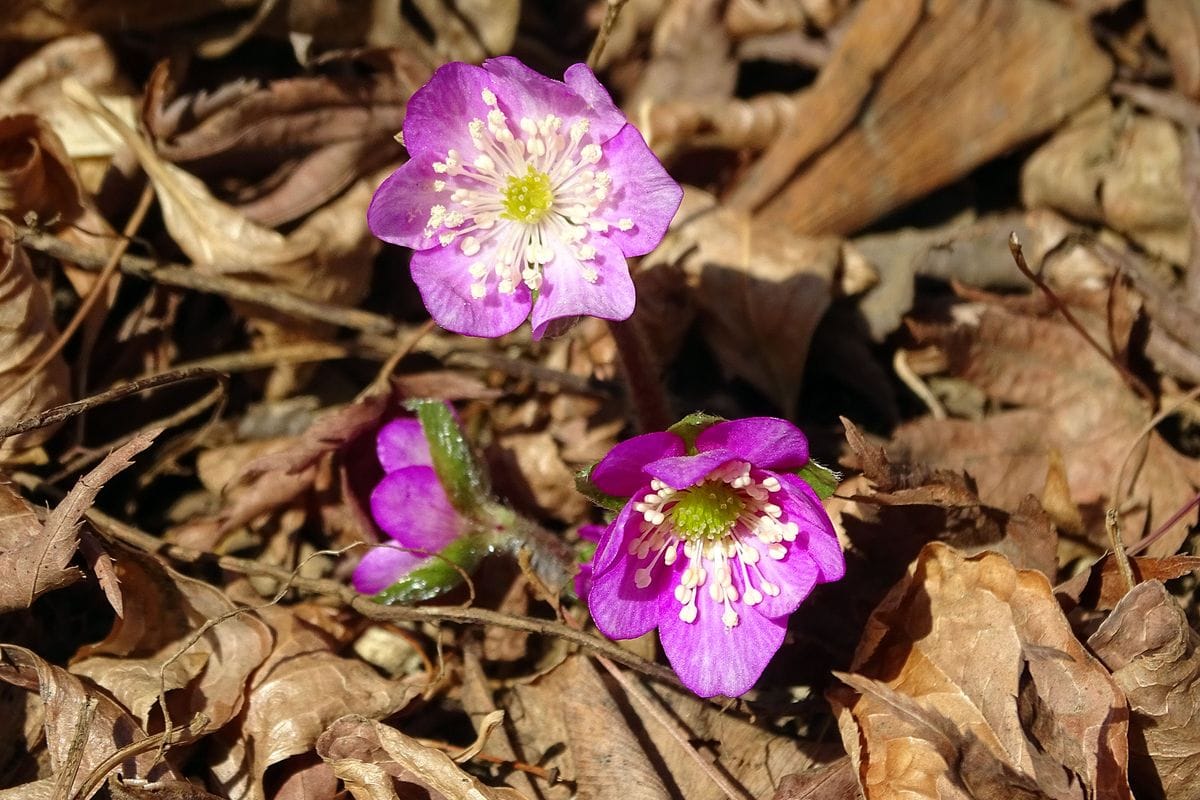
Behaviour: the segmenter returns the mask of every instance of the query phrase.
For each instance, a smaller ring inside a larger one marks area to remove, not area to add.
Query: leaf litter
[[[1184,1],[584,0],[555,4],[492,0],[359,4],[327,2],[81,3],[18,3],[0,23],[0,425],[0,797],[273,800],[436,798],[1197,798],[1197,500],[1200,489],[1200,264],[1195,245],[1200,74],[1196,6]],[[431,331],[402,248],[382,245],[365,227],[371,192],[406,156],[398,133],[410,98],[443,63],[512,53],[551,77],[585,58],[611,7],[618,10],[597,74],[687,193],[666,240],[633,269],[639,299],[632,325],[651,359],[631,366],[613,330],[593,319],[536,342],[524,328],[495,341]],[[789,417],[807,432],[815,459],[845,471],[828,505],[847,556],[847,578],[815,589],[757,687],[740,698],[697,699],[668,678],[654,633],[616,646],[599,639],[568,578],[592,547],[578,529],[606,520],[575,491],[573,476],[640,431],[628,369],[662,383],[671,412]],[[451,591],[417,607],[376,605],[347,588],[359,559],[390,541],[373,523],[370,491],[383,477],[374,437],[416,398],[445,400],[492,489],[474,503],[520,536],[473,552]],[[1007,243],[1015,232],[1041,289],[1015,267]],[[189,380],[196,369],[225,373],[217,389]]]

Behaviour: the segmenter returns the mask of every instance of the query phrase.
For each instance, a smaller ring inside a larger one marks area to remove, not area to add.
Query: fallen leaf
[[[1090,567],[1055,587],[1056,597],[1068,612],[1076,605],[1090,610],[1105,611],[1113,610],[1129,591],[1114,556],[1110,553],[1093,562]],[[1129,559],[1130,567],[1136,581],[1167,581],[1200,571],[1200,556],[1174,555],[1161,558],[1139,557]]]
[[[487,786],[465,772],[442,751],[424,746],[397,730],[357,714],[335,720],[317,741],[317,752],[360,800],[396,800],[399,796],[393,782],[398,781],[405,789],[404,797],[413,796],[414,791],[425,792],[434,800],[523,800],[524,795],[508,787],[496,788]]]
[[[968,558],[937,542],[925,546],[910,576],[900,582],[874,612],[856,652],[847,681],[855,688],[830,691],[843,739],[868,800],[907,796],[907,791],[938,798],[998,797],[1076,797],[1125,799],[1131,797],[1125,775],[1127,727],[1125,697],[1104,668],[1077,641],[1041,573],[1017,569],[995,552]]]
[[[1139,796],[1163,797],[1169,800],[1195,800],[1200,797],[1200,638],[1189,625],[1184,611],[1159,580],[1151,580],[1135,585],[1088,640],[1088,646],[1112,672],[1114,681],[1126,694],[1130,707],[1130,772]]]
[[[1169,57],[1177,90],[1192,98],[1200,98],[1200,5],[1193,0],[1146,0],[1146,19],[1153,35],[1165,48]]]
[[[860,800],[862,795],[849,758],[845,756],[833,762],[804,772],[784,776],[772,800]]]

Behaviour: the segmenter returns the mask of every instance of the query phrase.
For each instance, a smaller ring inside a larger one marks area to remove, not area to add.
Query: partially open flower
[[[456,333],[492,337],[512,331],[532,312],[533,336],[540,337],[554,320],[585,315],[620,321],[633,313],[635,294],[625,258],[647,253],[659,243],[682,199],[682,188],[669,177],[638,133],[626,120],[588,67],[579,63],[566,70],[564,83],[543,77],[510,56],[475,64],[447,63],[408,102],[403,134],[411,159],[379,186],[368,211],[369,228],[382,240],[413,248],[411,271],[426,306],[438,324]]]
[[[684,684],[701,696],[740,695],[751,688],[784,640],[787,618],[818,583],[839,579],[844,574],[844,558],[831,523],[815,491],[795,473],[809,462],[807,443],[799,429],[784,420],[764,417],[718,422],[700,432],[690,444],[673,432],[644,434],[617,445],[592,471],[589,479],[599,490],[613,496],[630,498],[601,539],[593,561],[588,607],[600,631],[615,639],[635,638],[657,628],[665,653]]]
[[[389,587],[432,555],[439,552],[464,533],[468,525],[452,505],[433,467],[429,445],[420,422],[414,418],[399,418],[380,429],[377,439],[377,455],[386,475],[372,492],[370,500],[371,513],[379,527],[393,539],[398,547],[376,547],[365,555],[354,572],[353,583],[358,592],[375,594]]]

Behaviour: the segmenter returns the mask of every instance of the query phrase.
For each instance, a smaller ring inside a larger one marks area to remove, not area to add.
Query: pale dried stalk
[[[731,99],[681,100],[648,107],[639,116],[639,125],[649,144],[662,156],[682,145],[698,148],[713,147],[717,148],[763,150],[772,144],[789,123],[801,103],[801,96],[776,93],[768,93],[747,100]]]

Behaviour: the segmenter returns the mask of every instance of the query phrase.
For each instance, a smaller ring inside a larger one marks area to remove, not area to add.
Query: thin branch
[[[608,0],[604,19],[586,61],[588,67],[593,70],[597,69],[601,58],[606,47],[616,22],[627,0]]]

